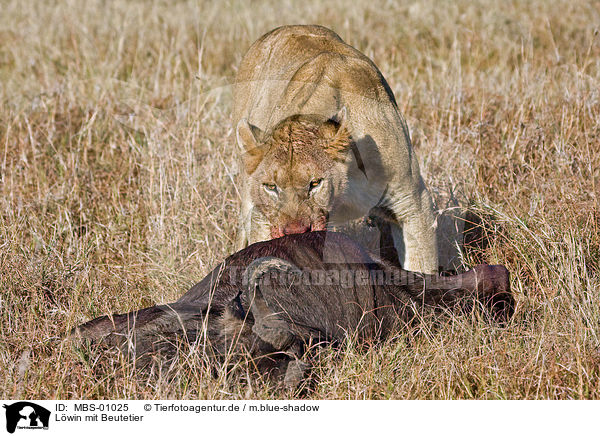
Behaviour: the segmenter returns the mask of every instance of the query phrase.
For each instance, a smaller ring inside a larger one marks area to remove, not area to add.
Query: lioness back
[[[237,141],[243,150],[242,210],[239,248],[251,243],[292,233],[318,230],[369,215],[373,210],[385,210],[382,215],[391,222],[395,248],[405,269],[434,273],[437,269],[437,253],[431,200],[420,175],[418,163],[412,152],[407,126],[399,111],[392,91],[373,62],[330,30],[318,25],[280,27],[264,35],[250,47],[239,68],[235,83],[233,119],[236,124]]]
[[[340,108],[340,92],[351,93],[368,98],[374,101],[388,101],[396,108],[396,102],[393,94],[387,83],[373,62],[359,51],[342,41],[338,35],[325,27],[314,25],[300,26],[302,25],[279,27],[259,38],[250,48],[244,57],[237,73],[234,95],[234,123],[245,117],[257,127],[265,131],[288,116],[299,114],[318,114],[333,116]],[[316,85],[327,89],[320,89],[324,93],[317,96],[311,95]]]

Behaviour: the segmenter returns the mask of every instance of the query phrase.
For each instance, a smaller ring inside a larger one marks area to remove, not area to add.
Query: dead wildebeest
[[[243,350],[256,360],[258,369],[282,376],[287,386],[296,386],[303,378],[307,365],[304,355],[306,344],[339,342],[351,333],[364,340],[378,340],[406,325],[414,323],[424,311],[463,308],[477,302],[498,320],[505,321],[513,312],[513,299],[510,293],[508,272],[504,266],[480,265],[463,274],[445,277],[424,275],[403,270],[397,265],[375,258],[345,235],[328,232],[313,232],[286,236],[278,239],[256,243],[230,256],[173,304],[155,306],[120,315],[106,316],[88,322],[73,330],[77,336],[118,346],[140,357],[157,352],[174,354],[173,341],[177,336],[191,342],[203,337],[214,355],[222,357],[233,350]]]

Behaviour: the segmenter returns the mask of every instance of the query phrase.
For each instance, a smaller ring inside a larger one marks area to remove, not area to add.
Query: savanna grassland
[[[231,84],[239,61],[250,44],[265,32],[281,24],[314,23],[326,25],[375,61],[391,86],[408,121],[424,177],[441,210],[457,203],[484,214],[489,245],[463,258],[466,267],[478,261],[506,264],[517,303],[514,319],[505,327],[489,324],[474,315],[461,317],[415,336],[400,332],[385,343],[363,348],[350,341],[340,349],[324,349],[313,371],[316,382],[309,399],[580,399],[600,396],[600,4],[590,1],[420,1],[298,2],[124,1],[71,1],[1,0],[0,9],[0,398],[171,398],[192,399],[281,398],[288,395],[246,370],[247,366],[211,370],[194,348],[184,348],[172,367],[151,373],[139,371],[117,354],[97,355],[58,339],[73,326],[98,316],[174,300],[234,250],[239,194],[231,120]]]

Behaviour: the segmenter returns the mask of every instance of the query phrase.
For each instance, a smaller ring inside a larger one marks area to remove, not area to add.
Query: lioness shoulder
[[[395,246],[403,267],[409,270],[432,273],[437,271],[437,250],[431,199],[421,177],[417,160],[413,153],[405,120],[399,112],[393,93],[375,64],[360,52],[342,41],[333,31],[320,26],[282,26],[264,35],[252,45],[242,60],[235,82],[233,115],[237,141],[242,150],[242,203],[239,248],[252,243],[289,234],[323,229],[365,216],[376,210],[390,222]]]

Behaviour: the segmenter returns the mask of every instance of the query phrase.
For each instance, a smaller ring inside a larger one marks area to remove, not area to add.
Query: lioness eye
[[[312,181],[311,181],[309,185],[309,192],[320,186],[323,180],[324,179],[316,179]]]
[[[276,185],[272,183],[264,183],[263,186],[268,192],[277,193],[278,191],[277,185]]]

